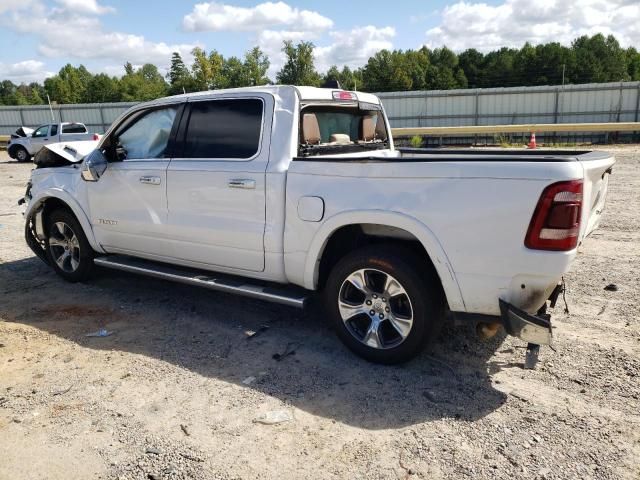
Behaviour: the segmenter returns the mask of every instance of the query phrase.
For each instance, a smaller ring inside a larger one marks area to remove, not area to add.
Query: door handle
[[[139,179],[140,183],[154,185],[160,185],[161,181],[160,177],[154,176],[141,176]]]
[[[251,189],[255,189],[256,188],[256,184],[255,180],[251,179],[231,179],[228,183],[229,188]]]

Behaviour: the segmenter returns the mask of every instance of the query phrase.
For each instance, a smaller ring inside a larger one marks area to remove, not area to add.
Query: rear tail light
[[[93,140],[96,141],[100,139],[100,135],[96,133],[94,133],[93,136]]]
[[[555,183],[545,188],[533,214],[525,240],[525,246],[531,249],[565,251],[574,249],[577,245],[580,226],[583,184],[582,179]]]

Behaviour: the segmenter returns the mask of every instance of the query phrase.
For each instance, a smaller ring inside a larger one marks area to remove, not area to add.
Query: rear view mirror
[[[96,182],[102,175],[107,167],[107,160],[101,149],[95,149],[84,159],[82,173],[81,171],[82,177],[85,181],[89,181]]]

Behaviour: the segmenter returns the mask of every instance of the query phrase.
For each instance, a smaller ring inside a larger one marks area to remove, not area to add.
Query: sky
[[[631,46],[640,47],[640,0],[517,0],[459,1],[443,0],[357,1],[339,0],[309,1],[293,0],[269,2],[234,0],[206,2],[186,0],[0,0],[0,79],[10,79],[16,83],[38,81],[54,74],[65,64],[84,65],[93,73],[124,74],[123,64],[128,61],[137,66],[151,62],[166,72],[173,51],[179,51],[188,64],[191,59],[190,52],[196,45],[208,51],[214,49],[226,56],[243,56],[244,52],[258,44],[269,56],[272,64],[269,73],[272,80],[283,62],[281,50],[283,40],[311,41],[316,45],[315,58],[318,70],[324,71],[333,64],[360,67],[378,50],[447,46],[455,51],[474,48],[484,52],[504,46],[519,47],[527,41],[534,44],[555,41],[567,45],[578,36],[599,33],[615,35],[624,47]]]

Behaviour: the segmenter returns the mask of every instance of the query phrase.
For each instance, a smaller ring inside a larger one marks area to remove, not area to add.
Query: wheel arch
[[[318,289],[326,278],[328,268],[337,258],[331,247],[335,244],[340,244],[339,253],[343,255],[362,245],[356,237],[364,234],[365,238],[377,238],[410,244],[412,243],[426,255],[426,261],[430,262],[439,280],[450,309],[456,311],[465,311],[463,298],[456,277],[445,252],[434,233],[425,225],[414,218],[400,213],[377,211],[352,211],[339,214],[325,221],[312,240],[306,258],[304,276],[304,287],[311,289]]]
[[[43,215],[43,224],[46,225],[46,218],[48,214],[58,208],[70,211],[79,222],[93,250],[100,253],[105,253],[100,245],[96,240],[88,217],[75,199],[70,194],[63,190],[59,189],[49,189],[40,193],[37,197],[32,199],[28,209],[25,213],[25,217],[28,221],[30,216],[41,211]]]

